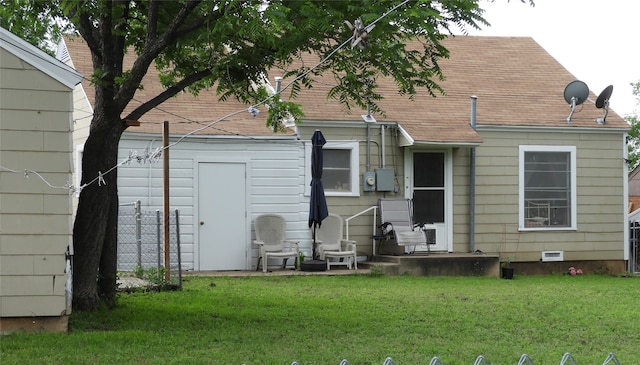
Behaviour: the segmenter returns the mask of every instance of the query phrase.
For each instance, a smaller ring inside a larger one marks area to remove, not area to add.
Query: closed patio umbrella
[[[310,201],[309,220],[309,227],[313,229],[313,259],[316,259],[316,228],[320,226],[322,222],[329,214],[322,182],[323,162],[323,145],[327,142],[320,130],[316,130],[312,136],[311,173],[312,173]]]

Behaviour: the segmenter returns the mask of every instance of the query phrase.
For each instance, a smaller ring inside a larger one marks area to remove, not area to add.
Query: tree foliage
[[[28,42],[40,48],[49,54],[53,54],[53,48],[59,41],[62,33],[70,29],[68,24],[62,20],[63,15],[55,5],[47,1],[19,0],[0,0],[0,26],[18,35]]]
[[[632,126],[628,132],[628,166],[630,172],[637,167],[640,161],[640,120],[637,114],[633,114],[625,117],[625,120]],[[632,94],[636,97],[638,106],[640,103],[640,81],[630,84],[633,88]]]
[[[183,90],[195,93],[214,87],[222,100],[233,97],[250,104],[265,97],[264,91],[252,89],[252,82],[259,82],[268,69],[277,66],[298,77],[290,89],[290,96],[294,97],[313,85],[314,75],[331,73],[337,82],[328,95],[349,107],[358,106],[364,108],[371,102],[371,112],[382,112],[374,102],[384,97],[376,91],[376,78],[394,77],[399,92],[410,97],[419,89],[434,95],[443,91],[437,84],[443,78],[438,61],[448,56],[448,51],[441,43],[453,26],[462,30],[486,26],[478,0],[411,0],[403,1],[373,0],[344,1],[262,0],[187,0],[165,1],[141,0],[0,0],[4,6],[0,11],[2,25],[36,45],[54,39],[67,27],[79,33],[90,48],[94,71],[91,77],[96,90],[94,110],[89,136],[84,146],[82,184],[87,185],[81,192],[73,231],[74,249],[73,306],[81,310],[97,309],[102,303],[115,306],[117,215],[117,169],[103,177],[105,185],[89,184],[117,164],[117,145],[126,125],[125,120],[137,120],[147,112]],[[157,67],[161,72],[160,80],[166,88],[161,94],[123,115],[150,67]],[[368,49],[337,47],[352,38],[353,33],[344,23],[359,18],[366,26],[376,23],[370,34]],[[282,114],[300,116],[303,110],[289,102],[273,102],[269,121],[274,127]],[[135,50],[136,60],[131,68],[125,69],[123,59],[130,46]],[[312,65],[304,62],[301,56],[312,54],[325,61]],[[420,49],[408,49],[405,40],[417,38],[423,43]]]

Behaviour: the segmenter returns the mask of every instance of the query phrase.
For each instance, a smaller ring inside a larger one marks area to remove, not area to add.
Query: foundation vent
[[[564,261],[564,252],[562,251],[542,251],[542,258],[541,258],[543,262],[558,261]]]

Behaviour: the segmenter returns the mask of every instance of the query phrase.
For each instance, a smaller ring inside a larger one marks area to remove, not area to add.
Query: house
[[[532,39],[525,37],[455,37],[444,40],[451,56],[440,63],[446,79],[440,83],[447,96],[432,97],[423,92],[410,99],[397,93],[393,80],[378,78],[379,90],[386,98],[379,103],[386,114],[372,116],[375,122],[366,122],[361,110],[347,110],[339,102],[327,99],[328,79],[301,93],[296,100],[304,106],[305,118],[289,135],[275,135],[264,127],[264,118],[240,113],[246,106],[230,102],[217,103],[214,96],[202,92],[197,99],[183,94],[140,119],[143,125],[127,130],[121,141],[122,159],[132,150],[159,146],[161,121],[170,120],[173,140],[225,115],[231,116],[183,139],[172,149],[171,206],[183,210],[183,261],[190,270],[252,269],[257,261],[257,250],[251,243],[251,219],[262,212],[282,213],[287,217],[289,237],[300,240],[305,250],[311,250],[311,237],[307,226],[310,171],[310,137],[319,128],[327,139],[323,179],[330,211],[347,218],[349,238],[357,241],[360,255],[380,254],[371,236],[375,229],[375,207],[380,198],[412,198],[416,220],[433,222],[436,226],[436,244],[430,248],[433,253],[476,252],[499,254],[515,262],[521,272],[533,273],[566,271],[566,267],[579,265],[585,270],[623,271],[628,257],[626,225],[626,168],[625,159],[627,122],[611,111],[603,124],[595,121],[605,113],[591,102],[599,96],[589,91],[589,100],[576,107],[574,114],[564,97],[565,87],[576,79]],[[150,207],[161,206],[161,166],[122,166],[119,171],[120,200],[141,199]],[[80,63],[90,58],[78,40],[66,43],[74,67],[84,73],[91,71]],[[147,100],[154,82],[148,81],[135,100]],[[221,226],[210,228],[211,222],[222,222]],[[91,93],[83,96],[91,106]],[[274,69],[269,77],[282,75]],[[83,82],[85,91],[91,86]]]
[[[70,305],[70,275],[67,258],[72,251],[72,222],[71,199],[68,186],[72,175],[71,152],[73,89],[82,77],[77,72],[6,30],[0,27],[0,295],[0,334],[16,331],[66,331]]]

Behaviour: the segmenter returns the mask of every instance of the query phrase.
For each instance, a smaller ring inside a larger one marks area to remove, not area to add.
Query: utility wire
[[[133,161],[144,162],[148,161],[153,162],[157,160],[161,155],[162,151],[178,144],[188,137],[196,133],[211,127],[215,124],[246,111],[253,115],[257,115],[257,107],[263,105],[280,94],[278,93],[268,97],[263,100],[244,109],[233,112],[215,120],[180,137],[179,139],[165,147],[158,148],[151,152],[145,151],[145,155],[138,155],[136,151],[131,151],[128,157],[116,165],[104,172],[99,172],[97,177],[77,188],[68,182],[63,186],[57,186],[50,183],[39,173],[33,170],[25,169],[20,171],[0,166],[0,172],[4,171],[14,173],[24,173],[27,179],[30,173],[34,174],[40,178],[48,187],[59,189],[68,189],[70,193],[79,192],[85,187],[97,182],[99,186],[106,184],[104,176],[110,173],[122,165],[127,164]],[[285,90],[293,84],[304,77],[331,58],[337,52],[353,40],[354,34],[336,48],[312,67],[300,74],[285,86],[281,91]],[[60,60],[59,64],[51,62],[40,55],[40,54],[27,49],[25,51],[36,57],[62,69],[67,70],[72,69]],[[397,9],[411,0],[405,0],[392,8],[367,26],[371,27]],[[153,108],[193,123],[201,123],[162,109],[158,107]],[[1,40],[5,42],[17,47],[18,45],[5,39]],[[83,76],[83,80],[92,81]],[[134,98],[131,100],[142,102]],[[83,120],[88,117],[78,118]]]

